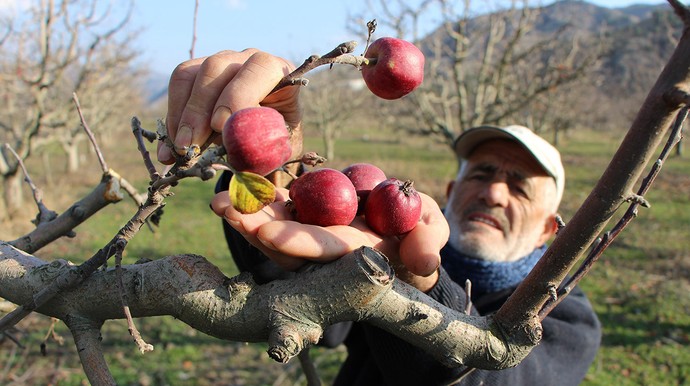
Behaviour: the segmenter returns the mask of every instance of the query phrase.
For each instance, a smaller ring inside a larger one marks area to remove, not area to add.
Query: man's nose
[[[509,187],[505,180],[496,179],[487,183],[484,187],[480,193],[480,198],[484,200],[490,207],[498,206],[502,207],[506,207],[508,202],[509,192]]]

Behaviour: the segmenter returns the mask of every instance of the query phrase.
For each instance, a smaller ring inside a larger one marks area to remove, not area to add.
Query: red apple
[[[238,171],[248,171],[262,175],[266,175],[281,166],[290,159],[291,154],[290,135],[283,117],[277,110],[267,107],[251,107],[234,112],[226,122],[222,132],[223,144],[227,152],[228,161],[233,168]]]
[[[357,214],[363,214],[367,197],[372,189],[381,182],[387,179],[385,173],[375,165],[367,163],[353,163],[341,171],[352,181],[352,182],[356,190],[359,202]]]
[[[365,219],[368,226],[377,233],[383,236],[395,236],[404,234],[414,229],[421,216],[421,198],[418,192],[413,188],[413,182],[409,180],[403,181],[393,178],[389,178],[376,186],[370,193],[365,206]]]
[[[301,223],[323,226],[338,225],[349,225],[356,216],[357,208],[357,194],[354,186],[348,177],[338,170],[327,168],[321,168],[304,173],[291,183],[289,190],[289,196],[296,220]]]
[[[389,37],[385,37],[376,40],[370,45],[364,55],[367,59],[375,59],[375,63],[363,66],[362,75],[364,80],[371,92],[383,99],[398,99],[416,89],[423,82],[425,58],[421,51],[413,44],[405,40]]]

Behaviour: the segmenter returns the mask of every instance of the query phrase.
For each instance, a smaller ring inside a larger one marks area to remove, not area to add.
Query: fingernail
[[[175,139],[176,150],[180,155],[184,155],[185,151],[185,148],[190,146],[192,142],[192,129],[187,125],[182,125],[178,130]]]
[[[158,147],[157,155],[158,159],[161,163],[167,163],[173,161],[174,158],[171,151],[170,147],[165,144],[163,144]]]
[[[215,131],[220,132],[223,128],[227,119],[231,116],[232,112],[228,107],[224,106],[219,106],[214,112],[212,116],[211,123],[211,128]]]

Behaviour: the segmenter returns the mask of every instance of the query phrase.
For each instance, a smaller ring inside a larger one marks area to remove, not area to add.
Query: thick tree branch
[[[75,228],[107,205],[120,201],[123,197],[120,188],[120,181],[121,177],[116,173],[112,171],[108,171],[102,177],[100,182],[90,193],[80,200],[75,203],[68,209],[60,215],[50,221],[42,222],[31,232],[17,239],[9,242],[10,244],[29,253],[33,253],[59,238],[70,233]]]
[[[86,375],[92,385],[117,385],[109,370],[103,354],[100,330],[102,322],[83,318],[78,316],[73,316],[68,318],[65,322],[68,326],[73,336],[79,357]]]
[[[596,186],[572,219],[558,234],[554,241],[529,276],[496,314],[496,320],[508,330],[523,328],[520,323],[525,320],[529,320],[538,313],[574,266],[583,252],[593,243],[616,211],[632,195],[634,186],[657,149],[666,136],[684,102],[678,95],[687,94],[690,89],[690,18],[684,18],[685,25],[682,36],[673,54],[648,95],[631,127]],[[674,7],[681,7],[677,2],[670,1]]]
[[[337,322],[351,320],[369,322],[427,350],[439,360],[450,366],[468,365],[473,367],[497,369],[516,365],[528,352],[530,347],[513,342],[490,317],[469,316],[461,312],[448,309],[400,280],[396,280],[384,256],[370,248],[362,248],[330,264],[308,266],[289,280],[277,280],[264,285],[257,285],[248,273],[229,278],[202,257],[190,255],[173,256],[146,263],[121,267],[123,289],[134,317],[170,315],[205,333],[226,340],[252,342],[269,342],[268,354],[275,360],[285,362],[319,339],[325,327]],[[98,323],[108,319],[123,319],[115,269],[95,272],[79,286],[62,292],[35,310],[68,322],[76,317]],[[3,243],[0,247],[0,296],[18,304],[30,302],[31,296],[72,266],[62,260],[49,264]]]

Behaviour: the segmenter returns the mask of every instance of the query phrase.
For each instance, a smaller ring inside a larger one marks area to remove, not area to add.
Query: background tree
[[[135,68],[136,53],[131,46],[134,35],[124,35],[124,27],[129,20],[129,13],[118,16],[108,3],[104,4],[94,0],[39,0],[32,3],[21,17],[4,21],[8,33],[0,44],[0,99],[4,105],[0,112],[0,141],[9,143],[22,160],[28,158],[38,145],[57,141],[69,155],[68,170],[76,170],[79,160],[79,144],[85,139],[78,129],[80,124],[75,111],[72,95],[76,93],[80,97],[84,113],[88,115],[93,126],[105,139],[115,116],[131,115],[136,111],[140,93],[136,88],[142,72]],[[0,172],[2,176],[4,213],[10,216],[22,206],[21,177],[16,159],[3,149],[0,161]]]
[[[309,130],[316,129],[322,138],[324,147],[324,157],[330,160],[335,159],[335,153],[336,141],[343,129],[361,124],[364,118],[361,113],[361,109],[365,103],[374,99],[369,96],[361,77],[355,78],[348,75],[352,72],[351,68],[332,67],[328,72],[316,74],[311,83],[302,90],[305,112],[305,125]],[[323,81],[318,78],[331,78]]]
[[[569,125],[569,120],[558,114],[553,101],[554,94],[565,86],[583,78],[597,64],[603,48],[602,40],[581,38],[583,27],[577,21],[545,23],[540,19],[541,7],[530,7],[529,1],[511,1],[507,8],[477,16],[475,9],[478,4],[469,0],[458,2],[442,0],[429,0],[418,3],[402,0],[392,2],[370,0],[367,14],[381,14],[382,26],[399,37],[417,42],[427,58],[425,80],[418,90],[406,98],[407,106],[386,104],[396,110],[394,115],[407,117],[403,121],[409,131],[418,134],[436,136],[450,144],[460,132],[476,125],[513,123],[530,124],[538,132],[544,127],[566,129]],[[420,38],[419,21],[427,18],[440,18],[442,26]],[[353,18],[355,24],[363,18]]]
[[[345,320],[365,321],[380,327],[428,351],[449,366],[473,366],[490,369],[504,368],[517,364],[539,340],[541,318],[565,296],[589,270],[605,248],[635,216],[639,206],[647,203],[644,196],[678,137],[678,130],[686,116],[690,97],[688,93],[690,34],[690,10],[677,2],[669,0],[685,23],[683,38],[643,104],[623,142],[590,195],[557,237],[523,283],[495,315],[477,317],[447,309],[394,277],[394,273],[383,256],[371,249],[363,248],[330,264],[318,264],[301,270],[293,277],[259,286],[246,272],[230,279],[201,256],[179,255],[124,267],[120,266],[123,251],[128,242],[162,203],[181,178],[192,176],[210,177],[209,169],[219,164],[223,151],[212,147],[199,157],[181,157],[168,175],[162,175],[156,171],[143,144],[143,134],[135,120],[133,126],[151,181],[146,202],[110,242],[81,265],[73,266],[63,261],[49,263],[13,247],[17,242],[0,243],[0,295],[21,306],[0,320],[0,331],[5,331],[30,312],[39,311],[64,321],[72,333],[86,373],[93,384],[116,384],[104,358],[99,332],[105,319],[137,316],[172,315],[198,330],[224,339],[246,341],[268,341],[268,354],[275,360],[286,361],[317,341],[326,325]],[[637,192],[631,189],[668,134],[668,144]],[[626,203],[630,206],[613,230],[596,239],[616,211]],[[571,280],[563,281],[590,245],[592,250]],[[131,324],[130,330],[142,352],[150,349]],[[98,269],[113,255],[116,261],[115,269]],[[290,79],[282,84],[293,84],[294,79]]]
[[[235,309],[226,306],[226,293],[232,294],[238,306],[247,288],[256,288],[258,292],[269,295],[264,288],[253,287],[245,275],[229,280],[199,257],[189,256],[174,256],[146,264],[140,264],[97,272],[88,282],[72,291],[68,290],[64,302],[50,302],[38,311],[63,316],[71,327],[76,326],[73,332],[85,360],[85,370],[94,375],[96,368],[88,367],[101,349],[98,330],[104,317],[122,317],[122,306],[112,294],[117,292],[118,270],[122,268],[125,298],[134,299],[130,304],[136,315],[145,316],[157,313],[168,313],[176,316],[202,331],[233,339],[246,340],[253,336],[236,337],[234,328],[227,328],[224,322],[233,323],[229,316]],[[687,88],[676,89],[687,85],[687,42],[685,42],[663,79],[650,95],[649,103],[636,121],[627,141],[612,169],[602,181],[602,188],[594,203],[605,201],[602,205],[582,212],[580,218],[598,225],[607,222],[613,209],[622,204],[621,199],[627,197],[635,202],[635,196],[629,194],[630,182],[634,181],[642,164],[666,128],[679,104],[688,104]],[[15,251],[5,243],[0,243],[0,264],[4,269],[0,269],[0,292],[17,303],[30,304],[35,300],[30,297],[46,285],[51,285],[61,272],[74,269],[58,261],[51,264]],[[295,286],[292,292],[280,293],[287,299],[293,298],[303,310],[305,305],[334,304],[339,308],[345,296],[330,293],[339,303],[325,298],[328,294],[326,290],[306,302],[302,301],[321,288],[319,281],[303,280],[304,287]],[[579,244],[574,249],[585,250],[591,237],[587,234],[573,234],[578,227],[568,224],[566,241],[577,240]],[[518,306],[503,311],[504,320],[515,321],[511,314],[521,314],[524,307]],[[239,326],[236,333],[252,334],[252,328],[262,328],[260,316],[250,321],[260,320],[244,330]],[[253,307],[262,316],[269,310],[265,303],[256,303],[247,307],[250,314]],[[332,269],[337,272],[324,275],[331,286],[336,276],[352,269]],[[393,305],[397,300],[398,289],[387,293]],[[552,292],[542,291],[535,295],[540,298],[551,296]],[[560,250],[554,250],[549,259],[558,259]],[[396,320],[378,321],[396,326]],[[547,281],[534,279],[535,287]],[[289,300],[279,306],[290,309]],[[318,314],[313,321],[319,322],[324,314]],[[535,296],[526,296],[525,300],[534,302]],[[455,314],[448,318],[463,319]],[[415,307],[415,312],[427,312]],[[251,299],[256,302],[261,296]],[[583,226],[589,232],[590,226]],[[387,281],[389,276],[381,275]],[[347,284],[353,281],[341,280]],[[544,264],[547,268],[554,265]]]

